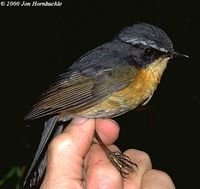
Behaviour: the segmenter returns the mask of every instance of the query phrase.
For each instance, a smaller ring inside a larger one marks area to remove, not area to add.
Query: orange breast
[[[166,66],[167,61],[168,59],[164,60],[166,61],[161,60],[154,63],[147,68],[141,69],[137,74],[133,80],[129,85],[128,87],[124,89],[114,93],[109,97],[102,102],[94,106],[81,111],[82,112],[76,112],[75,114],[79,116],[91,117],[113,117],[126,112],[130,110],[135,108],[148,98],[148,97],[152,95],[158,84],[160,80],[160,78]]]

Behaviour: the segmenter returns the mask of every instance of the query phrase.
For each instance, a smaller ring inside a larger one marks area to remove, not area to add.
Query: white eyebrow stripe
[[[128,42],[134,45],[137,44],[141,44],[147,46],[149,46],[163,52],[167,53],[169,51],[167,49],[160,47],[157,46],[157,44],[156,46],[154,42],[150,40],[146,41],[143,40],[138,38],[133,38],[125,41]]]

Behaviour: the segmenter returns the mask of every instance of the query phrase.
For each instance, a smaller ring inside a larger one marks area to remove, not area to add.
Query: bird
[[[39,101],[34,104],[30,112],[25,116],[25,120],[31,121],[42,118],[46,118],[39,146],[29,170],[24,180],[22,188],[38,188],[42,181],[47,163],[47,148],[49,143],[53,138],[61,133],[66,126],[66,123],[74,117],[97,118],[112,118],[118,116],[148,103],[161,80],[161,77],[169,61],[177,56],[188,57],[187,55],[179,53],[174,50],[172,41],[162,28],[146,23],[137,23],[131,26],[126,27],[116,34],[112,40],[101,45],[89,51],[75,61],[63,74],[59,75],[56,81],[46,90],[40,96]],[[119,152],[111,152],[103,143],[97,132],[95,132],[95,136],[105,151],[109,159],[113,163],[123,176],[132,172],[137,168],[137,165],[133,162],[125,155]]]

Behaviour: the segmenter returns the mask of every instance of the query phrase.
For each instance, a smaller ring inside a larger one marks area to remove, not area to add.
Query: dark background
[[[112,39],[115,34],[122,28],[138,22],[147,22],[158,26],[164,29],[173,41],[176,50],[189,55],[189,59],[179,58],[172,60],[164,74],[162,81],[152,99],[145,108],[131,112],[116,118],[121,127],[121,134],[117,144],[124,150],[128,148],[136,148],[147,152],[151,157],[154,168],[163,170],[171,176],[177,188],[192,188],[196,186],[199,178],[196,173],[199,169],[199,145],[198,130],[200,116],[199,69],[199,28],[199,22],[198,5],[191,2],[175,1],[171,2],[167,1],[112,1],[78,1],[62,1],[62,7],[14,7],[0,7],[0,42],[1,50],[0,54],[1,96],[0,165],[0,179],[14,166],[23,167],[31,162],[39,139],[42,126],[39,122],[26,129],[23,118],[39,95],[59,74],[64,72],[78,57],[97,46]]]

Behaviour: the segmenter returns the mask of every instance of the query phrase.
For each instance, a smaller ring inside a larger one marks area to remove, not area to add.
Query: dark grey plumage
[[[149,46],[163,52],[167,53],[173,50],[173,45],[171,40],[168,36],[162,29],[152,25],[145,23],[134,24],[133,26],[124,28],[117,36],[119,39],[125,42],[128,42],[134,45],[139,44],[137,45],[143,44],[141,45]]]

